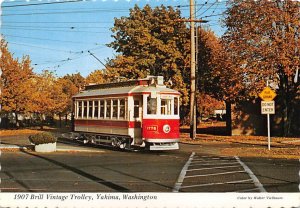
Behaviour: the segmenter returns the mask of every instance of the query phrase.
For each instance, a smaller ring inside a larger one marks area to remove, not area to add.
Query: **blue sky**
[[[113,49],[109,48],[105,45],[112,41],[110,28],[112,28],[114,23],[114,18],[119,18],[122,16],[128,16],[130,10],[136,3],[140,8],[148,4],[154,7],[162,5],[175,7],[179,6],[183,17],[189,17],[189,0],[4,0],[1,5],[2,12],[1,19],[1,33],[9,45],[9,50],[13,53],[15,58],[20,58],[24,55],[29,55],[35,72],[38,73],[45,69],[53,71],[59,76],[80,72],[84,77],[96,69],[104,69],[103,65],[87,52],[90,51],[104,63],[109,58],[114,57],[115,53]],[[196,3],[196,17],[205,19],[210,21],[205,24],[219,36],[221,36],[225,29],[220,27],[220,17],[226,6],[226,1],[218,0],[198,0]]]

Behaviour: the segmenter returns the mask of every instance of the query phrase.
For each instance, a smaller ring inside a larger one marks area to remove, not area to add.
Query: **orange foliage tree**
[[[299,78],[295,77],[298,73],[300,62],[300,26],[299,10],[300,2],[290,0],[282,1],[276,0],[268,1],[260,0],[256,1],[250,0],[237,0],[233,1],[229,1],[229,7],[226,13],[225,23],[228,29],[222,38],[226,54],[232,61],[226,70],[228,70],[235,80],[232,84],[237,91],[247,99],[254,99],[266,84],[266,81],[270,81],[277,91],[281,108],[282,119],[283,135],[289,135],[293,115],[299,104]]]
[[[13,58],[12,54],[8,51],[7,44],[3,38],[0,43],[1,45],[1,55],[0,68],[2,73],[1,76],[1,99],[0,104],[1,102],[2,111],[6,112],[10,112],[14,113],[16,127],[19,127],[18,115],[24,113],[28,112],[27,104],[30,99],[29,92],[32,92],[32,89],[27,87],[28,81],[33,74],[32,69],[30,65],[30,60],[28,56],[23,57],[21,61],[17,59]]]

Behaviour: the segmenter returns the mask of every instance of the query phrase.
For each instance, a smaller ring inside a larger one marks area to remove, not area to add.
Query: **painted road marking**
[[[214,161],[212,162],[218,161],[216,162],[223,161],[232,161],[232,159],[224,159],[218,158],[220,159],[212,158],[209,158],[205,159],[193,159],[193,161],[208,161],[208,159]]]
[[[244,163],[236,156],[229,158],[227,156],[228,160],[223,160],[224,157],[199,156],[198,156],[193,152],[184,166],[173,189],[173,192],[179,192],[180,189],[192,188],[197,187],[202,187],[218,185],[243,183],[256,186],[255,188],[251,188],[240,190],[236,190],[233,192],[246,192],[255,191],[266,192],[263,186],[258,179],[246,164]],[[200,177],[208,177],[208,183],[211,179],[207,176],[213,176],[211,177],[222,175],[233,175],[237,173],[244,173],[248,175],[250,179],[237,180],[233,181],[217,182],[201,184],[193,184],[185,186],[183,185],[184,179]],[[194,171],[211,170],[216,170],[225,169],[227,168],[235,168],[231,171],[227,170],[223,172],[211,173],[188,175],[186,176],[187,172],[192,173]],[[200,167],[199,168],[191,168],[197,166]],[[198,166],[204,166],[203,168]],[[245,170],[241,170],[242,167]],[[300,184],[299,189],[300,191]],[[300,171],[299,174],[300,177]]]
[[[178,192],[181,187],[182,184],[186,174],[188,168],[191,162],[192,161],[195,154],[195,152],[193,152],[190,156],[188,161],[186,163],[181,171],[181,172],[175,185],[172,192]]]
[[[200,177],[212,176],[219,175],[223,175],[237,173],[246,172],[244,171],[228,171],[230,172],[225,172],[217,173],[207,174],[197,175],[185,176],[185,178]]]
[[[209,163],[203,164],[199,163],[201,164],[196,164],[194,163],[189,166],[192,166],[207,165],[209,166],[214,165],[228,165],[233,164],[237,164],[240,162],[234,162],[230,163]]]
[[[203,168],[199,168],[187,170],[188,171],[194,171],[205,170],[218,169],[229,168],[236,167],[240,167],[240,165],[236,165],[238,166],[221,166],[217,167]]]
[[[255,186],[259,189],[260,192],[266,192],[266,191],[263,186],[258,179],[246,164],[241,161],[237,156],[234,156],[237,161],[238,161],[248,174],[253,181]]]
[[[200,187],[210,186],[217,185],[231,184],[242,183],[252,181],[252,179],[248,179],[244,180],[232,181],[224,182],[214,183],[200,184],[185,186],[181,186],[181,189],[187,188]]]

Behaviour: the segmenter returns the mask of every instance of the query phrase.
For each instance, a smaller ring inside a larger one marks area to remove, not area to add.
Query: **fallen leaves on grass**
[[[295,138],[277,137],[271,138],[271,150],[268,150],[268,144],[267,137],[263,136],[219,136],[204,134],[197,134],[196,140],[192,140],[189,138],[189,134],[181,134],[181,142],[191,144],[202,144],[207,146],[211,145],[220,144],[236,144],[231,148],[219,146],[220,152],[223,155],[237,156],[250,157],[258,157],[277,158],[296,159],[300,159],[300,138]]]
[[[17,129],[13,130],[1,130],[0,133],[0,137],[3,136],[10,136],[23,135],[32,134],[36,134],[41,132],[40,130],[30,129]]]
[[[234,155],[245,157],[258,157],[275,158],[294,159],[300,159],[300,149],[298,148],[279,148],[273,147],[269,150],[266,148],[261,147],[257,147],[247,148],[242,147],[240,148],[224,148],[221,152],[222,155],[231,156],[236,156]]]

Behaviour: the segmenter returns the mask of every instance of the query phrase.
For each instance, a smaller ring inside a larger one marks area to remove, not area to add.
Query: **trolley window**
[[[179,101],[178,97],[174,97],[174,115],[178,115],[179,110],[178,105],[179,107]]]
[[[100,100],[100,118],[104,118],[104,100]]]
[[[106,100],[106,118],[109,119],[110,119],[111,115],[111,100]]]
[[[83,104],[83,117],[87,117],[87,101],[84,101]]]
[[[125,119],[125,101],[126,100],[122,99],[120,101],[120,111],[119,118],[121,119]]]
[[[90,118],[92,118],[93,112],[93,101],[89,101],[88,103],[89,105],[88,109],[89,107],[88,116]]]
[[[171,99],[161,99],[161,115],[171,115]]]
[[[148,97],[147,98],[147,114],[157,114],[157,99],[155,98],[151,98],[150,96]]]
[[[97,118],[98,118],[99,104],[98,100],[95,100],[94,103],[94,116],[92,117]]]
[[[77,115],[78,119],[80,117],[82,117],[82,101],[78,101],[77,104],[78,102],[78,110]]]
[[[115,118],[117,118],[118,110],[118,100],[112,100],[112,106],[113,110],[112,108],[113,112],[112,117]]]
[[[140,104],[139,100],[134,100],[134,118],[139,118],[139,102]]]

